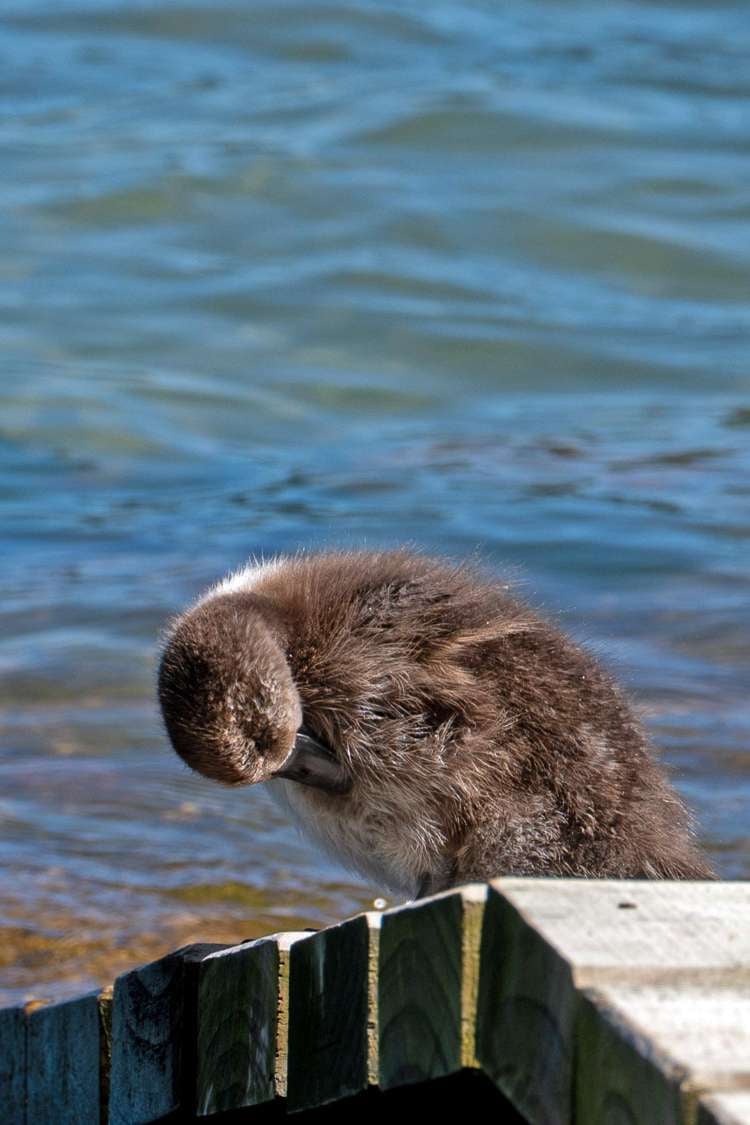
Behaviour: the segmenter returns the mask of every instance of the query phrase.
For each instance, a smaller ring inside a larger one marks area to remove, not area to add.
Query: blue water
[[[368,905],[380,888],[365,887],[301,843],[259,790],[227,793],[187,773],[168,748],[158,723],[153,686],[159,628],[200,588],[251,555],[320,545],[413,543],[455,555],[476,554],[603,656],[635,696],[723,876],[750,877],[750,348],[750,25],[745,4],[532,2],[154,4],[10,0],[0,32],[0,504],[3,568],[0,607],[0,999],[64,995],[194,937],[232,939],[296,924],[315,925]]]

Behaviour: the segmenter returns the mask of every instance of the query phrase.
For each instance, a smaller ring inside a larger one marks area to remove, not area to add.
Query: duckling
[[[509,587],[470,566],[401,551],[306,554],[246,567],[211,588],[169,627],[159,670],[159,698],[168,735],[177,753],[197,772],[231,786],[267,782],[274,797],[326,851],[386,890],[413,897],[501,875],[706,879],[714,876],[692,841],[688,812],[657,764],[647,738],[626,697],[593,658],[511,593]]]

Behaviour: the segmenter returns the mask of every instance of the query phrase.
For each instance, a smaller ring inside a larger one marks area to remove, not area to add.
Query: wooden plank
[[[367,1016],[367,1077],[368,1087],[377,1087],[379,1080],[379,976],[381,911],[365,913],[368,927]]]
[[[289,1111],[308,1109],[361,1092],[368,1086],[368,1017],[369,927],[365,914],[340,924],[324,929],[294,944],[291,950],[289,980],[290,995],[288,1051],[287,1103]]]
[[[197,1050],[195,1108],[199,1117],[274,1101],[277,1093],[277,1062],[280,1057],[277,1040],[277,1024],[279,1009],[281,946],[288,952],[295,940],[308,935],[296,933],[275,935],[222,950],[208,956],[197,964],[196,1013]]]
[[[0,1009],[0,1108],[2,1112],[2,1120],[9,1125],[25,1125],[26,1055],[27,1050],[26,1033],[26,1017],[23,1007]]]
[[[639,969],[639,979],[660,979],[665,972],[672,980],[678,973],[691,978],[697,969],[716,979],[750,963],[750,882],[685,882],[616,880],[510,879],[493,880],[492,887],[513,905],[523,921],[542,933],[547,943],[557,949],[589,983],[613,983]]]
[[[99,1120],[102,1125],[106,1125],[109,1115],[109,1094],[112,1048],[112,1015],[113,985],[104,988],[100,993],[98,999],[99,1031],[99,1089],[100,1109]]]
[[[576,1000],[572,965],[531,926],[508,899],[496,889],[491,889],[485,906],[477,1019],[477,1055],[483,1070],[531,1125],[566,1123],[571,1119],[573,1061],[573,1029]]]
[[[27,1045],[27,1118],[29,1122],[54,1122],[58,1125],[78,1125],[82,1122],[98,1122],[100,1117],[100,1092],[99,1075],[100,1051],[98,995],[94,993],[63,1002],[37,1008],[28,1014]]]
[[[668,1053],[659,1053],[646,1037],[624,1024],[616,1011],[610,1008],[604,995],[593,990],[587,995],[582,995],[576,1019],[576,1029],[579,1037],[576,1080],[586,1084],[575,1093],[575,1125],[597,1125],[610,1120],[641,1125],[680,1125],[682,1118],[681,1084],[686,1074]]]
[[[291,949],[298,940],[309,937],[308,933],[296,933],[292,932],[278,935],[279,970],[278,975],[278,1001],[276,1033],[275,1084],[277,1098],[287,1098],[290,1016],[290,973]]]
[[[696,1118],[699,1095],[708,1091],[750,1088],[750,980],[739,978],[735,985],[695,983],[628,985],[582,991],[576,1022],[576,1125],[595,1125],[607,1119],[608,1107],[618,1104],[625,1118],[649,1125],[692,1125]]]
[[[461,1025],[461,1065],[467,1068],[479,1067],[476,1050],[477,1011],[480,985],[481,945],[487,890],[486,885],[468,885],[461,889],[463,916],[462,934]]]
[[[477,1055],[485,1072],[532,1125],[538,1122],[570,1123],[573,1108],[574,1032],[578,987],[633,981],[649,982],[703,979],[715,982],[731,981],[743,965],[750,964],[750,886],[743,884],[505,879],[494,881],[485,908],[477,1034]]]
[[[482,911],[486,892],[485,886],[469,886],[388,911],[381,916],[379,944],[378,1024],[379,1028],[379,1085],[385,1090],[451,1074],[475,1062],[474,1030]]]
[[[750,1125],[750,1091],[735,1091],[709,1095],[701,1099],[698,1112],[697,1125]]]
[[[223,947],[215,945],[193,945],[177,951],[162,959],[122,975],[115,982],[112,1006],[112,1046],[108,1121],[114,1125],[131,1125],[156,1119],[184,1108],[183,1061],[185,1047],[186,983],[185,965]]]

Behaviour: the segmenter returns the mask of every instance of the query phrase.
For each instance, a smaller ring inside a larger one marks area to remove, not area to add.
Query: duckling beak
[[[331,749],[308,731],[305,727],[301,727],[298,732],[291,752],[280,769],[274,772],[273,776],[291,780],[335,794],[346,794],[351,788],[351,780]]]

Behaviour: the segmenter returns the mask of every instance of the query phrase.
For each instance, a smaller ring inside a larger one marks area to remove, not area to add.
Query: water
[[[0,36],[0,521],[4,554],[0,626],[0,779],[0,1000],[70,994],[195,937],[233,940],[292,925],[317,925],[369,905],[377,893],[313,852],[279,817],[261,791],[226,792],[189,774],[165,744],[153,699],[157,636],[166,618],[222,573],[252,554],[321,544],[414,542],[455,555],[476,553],[603,656],[638,699],[677,782],[697,813],[706,846],[724,877],[750,877],[749,729],[750,341],[750,25],[744,3],[385,3],[154,5],[77,0],[10,0]]]

